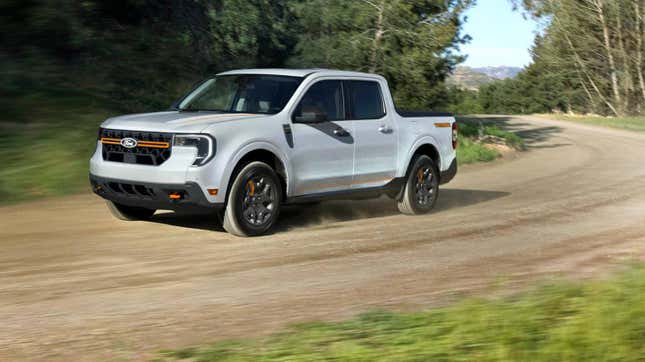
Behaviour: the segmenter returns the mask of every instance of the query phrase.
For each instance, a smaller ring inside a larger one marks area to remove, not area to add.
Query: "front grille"
[[[170,157],[172,148],[172,133],[167,133],[102,129],[99,135],[102,145],[102,158],[107,161],[157,166],[162,164]],[[137,147],[132,148],[127,148],[122,146],[119,141],[124,138],[132,138],[138,141]]]

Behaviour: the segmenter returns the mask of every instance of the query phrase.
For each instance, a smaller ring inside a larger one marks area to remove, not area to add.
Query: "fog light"
[[[180,193],[176,192],[172,192],[170,193],[169,194],[169,198],[172,200],[179,200],[183,198],[183,195]]]

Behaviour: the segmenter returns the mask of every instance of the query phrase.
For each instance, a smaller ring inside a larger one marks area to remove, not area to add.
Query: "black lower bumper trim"
[[[182,211],[213,209],[222,208],[222,204],[209,202],[200,187],[195,183],[190,182],[183,184],[163,184],[149,183],[115,179],[100,177],[90,174],[90,182],[94,193],[108,200],[124,205],[155,209]],[[179,196],[180,199],[171,199],[168,195],[172,193]]]
[[[458,166],[457,165],[457,160],[455,157],[451,163],[448,169],[440,173],[440,184],[445,184],[449,182],[454,178],[457,173]]]

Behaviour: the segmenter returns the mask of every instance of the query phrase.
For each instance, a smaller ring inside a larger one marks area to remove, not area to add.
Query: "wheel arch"
[[[288,161],[286,163],[286,156],[275,146],[269,143],[263,142],[259,142],[244,146],[239,150],[228,164],[227,170],[225,174],[225,179],[227,180],[226,195],[226,202],[228,199],[228,194],[234,178],[242,167],[249,162],[256,161],[264,162],[274,169],[280,180],[283,198],[286,198],[290,189],[289,183],[291,174]]]
[[[425,137],[415,142],[415,143],[408,153],[407,157],[400,170],[399,171],[399,176],[407,176],[407,173],[411,164],[417,155],[426,155],[430,157],[433,161],[437,167],[437,171],[441,171],[441,155],[438,147],[435,141],[430,137]]]

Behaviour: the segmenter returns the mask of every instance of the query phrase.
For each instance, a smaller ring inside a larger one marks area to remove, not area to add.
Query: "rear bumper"
[[[224,204],[218,203],[212,203],[208,201],[200,186],[196,183],[192,182],[188,182],[183,184],[163,184],[124,180],[101,177],[91,174],[89,178],[91,183],[93,192],[105,199],[124,205],[142,207],[152,209],[157,209],[181,211],[202,211],[208,209],[215,209],[222,208]],[[174,200],[169,197],[170,193],[174,193],[181,196],[182,198]]]
[[[445,184],[449,182],[454,178],[457,173],[458,166],[457,165],[457,158],[454,158],[450,165],[448,169],[444,171],[441,171],[440,176],[440,184]]]

